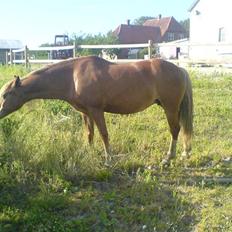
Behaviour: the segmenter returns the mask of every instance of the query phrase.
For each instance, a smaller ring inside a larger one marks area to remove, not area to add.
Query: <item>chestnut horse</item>
[[[104,146],[106,158],[106,162],[110,160],[110,149],[107,129],[104,116],[104,112],[119,114],[130,114],[145,110],[148,107],[154,104],[158,104],[163,108],[167,118],[171,134],[171,142],[168,152],[163,161],[163,164],[169,164],[171,158],[175,157],[176,151],[176,144],[180,128],[182,128],[183,134],[184,155],[187,156],[191,149],[192,121],[193,107],[191,82],[187,72],[173,64],[161,59],[154,59],[121,64],[115,64],[98,57],[92,56],[84,57],[66,60],[40,69],[29,73],[25,78],[21,79],[19,77],[2,87],[0,94],[0,119],[17,110],[25,103],[33,99],[58,99],[66,101],[77,110],[83,113],[84,122],[88,131],[88,140],[90,144],[93,142],[94,130],[94,122],[100,133]]]

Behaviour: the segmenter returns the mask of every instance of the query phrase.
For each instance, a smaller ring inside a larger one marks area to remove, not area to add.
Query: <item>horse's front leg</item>
[[[105,153],[105,164],[108,165],[109,165],[111,160],[110,149],[108,134],[107,128],[106,125],[104,116],[104,112],[102,110],[94,108],[90,108],[92,109],[89,109],[91,115],[93,119],[96,124],[102,139],[104,147]]]
[[[175,157],[176,155],[176,147],[178,136],[180,129],[179,120],[179,116],[178,111],[165,111],[167,118],[170,129],[171,135],[172,135],[170,144],[169,149],[166,156],[162,161],[162,165],[164,166],[168,166],[170,163],[171,159]]]
[[[165,166],[169,166],[171,159],[173,159],[176,155],[176,148],[177,140],[173,139],[173,137],[172,137],[170,142],[169,149],[166,156],[162,161],[162,165]]]
[[[87,130],[88,140],[89,144],[91,145],[93,144],[94,132],[94,122],[92,118],[88,115],[83,113],[83,115],[82,113],[84,123]]]

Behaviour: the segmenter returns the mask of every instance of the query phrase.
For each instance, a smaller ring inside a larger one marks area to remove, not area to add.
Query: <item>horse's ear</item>
[[[15,75],[14,78],[15,76],[14,87],[16,87],[16,88],[21,86],[21,82],[20,77]]]

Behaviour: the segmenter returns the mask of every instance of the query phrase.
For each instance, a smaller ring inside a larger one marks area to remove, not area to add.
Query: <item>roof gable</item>
[[[148,21],[144,21],[146,22],[142,25],[147,26],[160,27],[162,37],[168,28],[170,21],[171,17],[163,17],[165,18],[156,19],[158,18],[147,20]]]
[[[162,37],[168,31],[175,32],[179,32],[186,33],[185,29],[178,23],[174,17],[165,17],[163,18],[157,18],[148,20],[142,25],[147,26],[160,27]]]
[[[181,24],[177,21],[176,20],[174,17],[171,17],[171,19],[169,23],[168,28],[167,30],[171,32],[173,32],[186,33],[186,31]]]
[[[191,6],[188,11],[191,12],[193,10],[200,0],[195,0]]]
[[[160,28],[158,27],[154,27],[138,25],[133,25],[121,24],[121,25],[117,27],[113,34],[118,37],[121,43],[145,43],[149,41],[147,40],[151,40],[154,42],[160,42],[161,36]]]
[[[22,42],[18,40],[14,40],[0,39],[0,49],[15,49],[22,48],[23,46]]]

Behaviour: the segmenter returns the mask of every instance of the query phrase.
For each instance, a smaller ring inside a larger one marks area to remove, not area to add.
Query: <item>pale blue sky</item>
[[[116,28],[120,23],[125,23],[127,19],[133,20],[141,16],[158,16],[158,14],[162,14],[162,16],[174,16],[178,21],[189,17],[188,9],[195,0],[108,0],[1,0],[0,27],[0,39],[18,39],[30,46],[39,45],[48,42],[53,42],[54,35],[66,33],[71,34],[75,33],[78,34],[89,34],[105,33]]]

